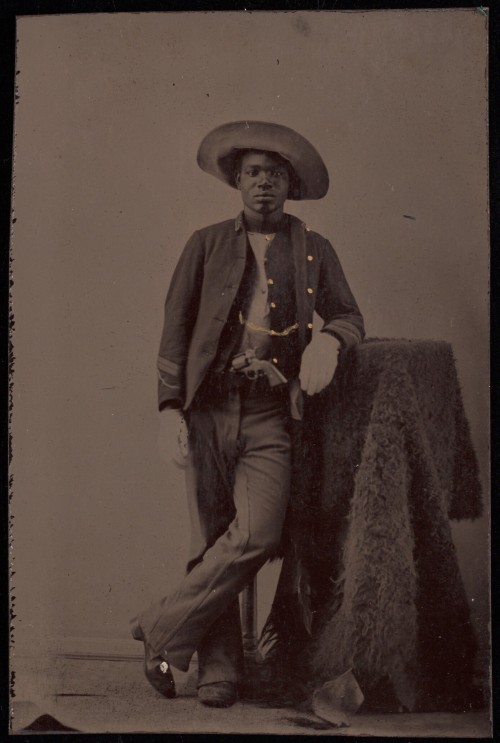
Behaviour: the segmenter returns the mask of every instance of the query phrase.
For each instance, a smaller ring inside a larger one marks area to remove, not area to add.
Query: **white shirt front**
[[[241,352],[250,349],[254,350],[257,357],[262,359],[268,356],[271,343],[271,337],[269,332],[271,327],[267,280],[265,266],[266,252],[276,234],[265,234],[254,232],[247,232],[248,238],[255,257],[257,269],[253,293],[248,310],[247,315],[244,319],[245,327],[240,347]]]

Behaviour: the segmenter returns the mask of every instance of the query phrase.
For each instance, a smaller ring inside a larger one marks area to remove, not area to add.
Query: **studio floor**
[[[46,732],[63,732],[68,729],[85,733],[222,733],[367,736],[470,738],[492,738],[488,711],[453,714],[358,714],[350,717],[350,727],[335,728],[311,714],[305,714],[292,709],[274,708],[241,702],[226,710],[207,708],[197,701],[194,674],[175,673],[178,695],[174,700],[165,700],[151,688],[143,676],[141,660],[136,643],[130,653],[110,653],[108,657],[81,655],[76,652],[47,657],[44,663],[36,665],[30,659],[17,656],[14,662],[15,673],[14,696],[11,705],[11,733]]]

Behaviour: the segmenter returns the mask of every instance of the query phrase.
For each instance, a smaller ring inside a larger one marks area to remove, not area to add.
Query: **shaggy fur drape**
[[[482,508],[477,462],[471,443],[451,348],[444,342],[371,340],[345,353],[330,388],[307,403],[304,422],[293,431],[295,453],[292,497],[283,540],[284,563],[274,602],[261,639],[261,648],[267,652],[267,666],[285,697],[300,685],[317,685],[352,668],[369,702],[393,694],[395,702],[411,710],[467,709],[470,701],[476,643],[448,519],[471,519],[480,516]]]

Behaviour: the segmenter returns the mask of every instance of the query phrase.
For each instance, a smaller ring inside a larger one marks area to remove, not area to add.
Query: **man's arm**
[[[325,323],[320,332],[315,335],[303,353],[299,377],[302,390],[311,395],[318,393],[326,387],[332,380],[336,370],[339,350],[359,343],[364,338],[364,324],[362,316],[346,279],[339,260],[330,243],[325,240],[318,285],[316,310]]]
[[[196,321],[203,278],[203,266],[204,262],[203,247],[198,233],[196,231],[189,240],[185,247],[174,272],[166,298],[164,312],[164,321],[157,364],[158,374],[158,401],[159,409],[170,408],[182,408],[184,403],[185,385],[185,367],[193,328]]]
[[[319,278],[316,310],[325,323],[321,332],[326,332],[336,337],[340,342],[342,347],[348,347],[362,341],[365,334],[363,318],[345,277],[341,264],[331,244],[325,240],[321,270]]]
[[[164,312],[164,321],[157,364],[158,376],[158,405],[161,412],[158,440],[158,449],[161,458],[168,462],[172,461],[179,466],[185,466],[188,450],[188,440],[187,428],[182,409],[184,403],[185,367],[192,331],[197,317],[203,274],[203,253],[202,246],[198,233],[194,233],[186,245],[174,272],[166,298]]]

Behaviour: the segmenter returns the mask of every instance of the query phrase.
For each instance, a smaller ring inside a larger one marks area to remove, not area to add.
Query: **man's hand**
[[[177,409],[172,409],[166,408],[160,414],[160,427],[158,439],[158,447],[160,456],[164,461],[169,462],[173,461],[177,466],[184,468],[187,464],[188,450],[188,433],[186,423],[181,411]]]
[[[325,332],[318,332],[312,339],[302,355],[301,367],[299,377],[302,390],[309,395],[313,395],[324,389],[332,381],[337,365],[338,357],[338,353],[341,343],[335,337]]]

